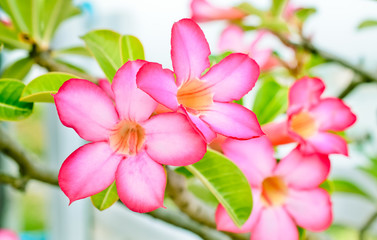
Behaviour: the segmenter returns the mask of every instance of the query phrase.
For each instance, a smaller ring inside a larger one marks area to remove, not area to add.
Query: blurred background
[[[31,181],[25,193],[15,190],[8,186],[0,185],[0,228],[8,228],[20,233],[22,240],[101,240],[106,239],[117,240],[178,239],[187,240],[200,239],[198,236],[155,219],[147,215],[136,214],[117,204],[102,213],[92,207],[89,199],[76,202],[69,206],[68,198],[58,189],[42,183]],[[350,157],[331,156],[332,163],[331,178],[346,179],[352,182],[357,190],[346,192],[334,192],[332,196],[334,209],[334,225],[327,231],[314,237],[321,239],[358,239],[359,231],[377,211],[377,169],[374,174],[365,174],[364,168],[371,169],[377,156],[377,84],[365,84],[360,86],[344,99],[358,117],[358,121],[347,133],[348,138],[361,139],[363,144],[350,144]],[[77,0],[73,2],[82,10],[82,14],[72,18],[62,24],[54,38],[52,46],[58,48],[84,44],[80,37],[92,29],[111,29],[123,34],[130,34],[139,38],[144,47],[146,60],[160,62],[165,67],[171,68],[170,52],[170,33],[173,23],[185,17],[190,17],[190,0],[140,0],[136,1],[100,0]],[[369,0],[298,0],[290,2],[299,7],[314,7],[318,11],[305,23],[304,33],[316,47],[358,66],[371,74],[377,75],[377,28],[358,30],[358,25],[365,19],[377,18],[377,1]],[[83,143],[73,130],[63,127],[57,117],[55,106],[51,104],[37,104],[32,117],[17,123],[6,123],[8,127],[14,130],[16,136],[26,147],[37,155],[47,164],[57,169],[68,155]],[[353,78],[353,72],[330,62],[313,69],[313,74],[322,78],[327,83],[326,96],[336,96]],[[214,53],[218,52],[218,41],[221,31],[226,27],[226,22],[217,21],[200,24]],[[100,68],[92,58],[68,57],[69,61],[76,64],[96,76],[104,76]],[[1,58],[2,67],[28,54],[22,50],[12,51],[3,51]],[[16,172],[17,166],[3,157],[0,161],[0,168]],[[35,64],[26,78],[26,82],[46,71]],[[212,0],[214,4],[222,6],[233,6],[241,1],[231,0]],[[267,38],[261,45],[279,49],[281,43]],[[268,9],[270,0],[249,1],[262,9]],[[377,220],[373,225],[367,239],[377,239]],[[280,55],[288,54],[281,45]],[[248,97],[253,100],[253,91]]]

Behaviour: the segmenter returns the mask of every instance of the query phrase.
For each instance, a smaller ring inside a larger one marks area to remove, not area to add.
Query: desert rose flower
[[[172,47],[171,54],[174,72],[163,68],[159,63],[147,63],[140,70],[137,76],[137,86],[161,104],[174,111],[182,111],[188,116],[192,124],[202,135],[209,144],[216,136],[216,132],[228,137],[242,139],[249,139],[263,134],[254,113],[240,105],[232,102],[241,98],[252,89],[259,75],[259,68],[255,61],[245,54],[237,53],[230,55],[217,64],[213,66],[204,74],[202,73],[211,66],[208,57],[210,53],[208,44],[202,31],[196,23],[189,19],[183,19],[173,25],[171,43]]]
[[[263,130],[274,145],[284,144],[291,142],[298,142],[300,150],[309,153],[313,153],[317,152],[323,154],[330,154],[335,153],[348,155],[347,143],[343,138],[328,131],[343,131],[352,125],[356,121],[356,117],[351,111],[349,107],[340,99],[331,97],[327,98],[320,98],[325,88],[324,82],[317,78],[304,77],[293,84],[289,93],[289,105],[287,113],[287,119],[282,122],[268,124],[263,126]]]
[[[246,14],[240,10],[232,7],[230,8],[223,8],[215,6],[211,4],[206,0],[192,0],[191,5],[192,19],[197,22],[203,22],[217,20],[234,20],[241,19],[246,16]]]
[[[58,113],[61,121],[65,126],[73,128],[83,139],[91,142],[77,149],[64,162],[59,173],[59,186],[72,202],[93,195],[105,189],[115,181],[120,199],[129,209],[138,212],[147,212],[163,206],[164,191],[166,184],[166,173],[163,164],[178,166],[188,165],[200,161],[206,150],[206,145],[199,134],[192,128],[185,115],[178,113],[164,113],[150,117],[157,105],[153,99],[136,87],[136,72],[147,62],[139,60],[126,62],[117,72],[111,86],[114,98],[114,102],[100,87],[86,80],[78,79],[72,79],[64,83],[54,98]]]
[[[331,225],[332,219],[331,201],[329,195],[325,190],[318,187],[328,176],[330,165],[329,159],[325,155],[313,154],[306,156],[298,150],[294,150],[278,163],[274,159],[272,145],[266,137],[262,137],[248,140],[242,140],[228,139],[222,144],[224,154],[232,160],[243,172],[247,178],[251,186],[253,195],[253,210],[247,222],[240,228],[236,227],[229,216],[221,205],[218,206],[215,217],[218,230],[239,233],[251,232],[251,240],[298,240],[298,234],[297,225],[311,231],[323,231]]]
[[[17,236],[17,234],[10,230],[6,229],[0,229],[0,240],[17,240],[21,239]]]
[[[238,52],[247,54],[256,61],[262,70],[268,70],[279,64],[278,63],[278,60],[273,57],[272,53],[272,49],[259,49],[258,44],[268,32],[266,31],[258,31],[258,32],[255,38],[252,42],[248,44],[244,42],[245,35],[243,30],[239,27],[235,25],[229,25],[222,33],[220,37],[219,44],[219,50],[223,52],[227,51]]]

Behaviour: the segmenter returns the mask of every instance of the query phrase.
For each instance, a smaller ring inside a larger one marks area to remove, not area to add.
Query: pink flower
[[[206,144],[189,123],[185,115],[177,113],[165,113],[150,117],[157,105],[153,99],[136,87],[136,73],[147,62],[139,60],[128,62],[117,71],[111,87],[114,97],[115,107],[113,102],[101,88],[87,80],[73,79],[65,82],[54,97],[60,120],[65,126],[73,128],[83,139],[91,142],[77,149],[64,161],[59,174],[59,186],[72,202],[93,195],[103,190],[115,181],[120,199],[129,209],[138,212],[147,212],[163,206],[164,191],[166,184],[166,175],[163,164],[178,166],[191,164],[200,160],[206,151]]]
[[[0,229],[0,240],[19,240],[19,236],[18,238],[17,234],[10,230],[6,229]]]
[[[257,45],[263,38],[269,32],[265,31],[259,31],[251,44],[245,44],[243,40],[244,40],[244,31],[239,27],[235,25],[229,25],[222,33],[220,37],[219,44],[219,50],[223,52],[228,51],[239,52],[247,54],[254,59],[258,64],[262,70],[267,70],[277,65],[278,63],[277,59],[273,57],[272,53],[272,49],[259,49]]]
[[[298,142],[300,150],[309,153],[313,153],[317,152],[323,154],[340,153],[338,154],[348,155],[347,143],[344,139],[337,135],[328,131],[342,131],[351,126],[356,121],[356,117],[351,111],[349,107],[345,105],[343,101],[337,98],[320,98],[325,88],[324,82],[317,78],[304,77],[294,83],[289,92],[289,105],[287,113],[287,120],[277,123],[271,123],[263,126],[263,130],[274,145],[284,144],[291,142]]]
[[[246,16],[246,14],[240,10],[235,8],[223,8],[215,6],[211,4],[206,0],[192,0],[191,5],[192,19],[197,22],[203,22],[215,20],[234,20],[241,19]]]
[[[210,52],[208,44],[203,33],[197,24],[189,19],[183,19],[173,25],[171,42],[172,46],[171,54],[174,72],[162,68],[161,64],[147,63],[141,68],[137,76],[137,86],[161,104],[174,111],[182,111],[188,116],[192,124],[202,135],[208,143],[214,139],[217,133],[230,137],[242,139],[249,139],[263,134],[254,113],[240,105],[232,102],[242,97],[253,88],[259,75],[259,68],[255,61],[244,54],[239,53],[230,55],[214,66],[206,73],[202,75],[205,70],[210,67],[209,58]]]
[[[240,140],[229,139],[224,142],[223,147],[224,154],[237,164],[248,179],[252,189],[253,197],[253,209],[251,215],[245,224],[240,229],[236,227],[229,216],[221,205],[218,206],[215,216],[218,230],[240,233],[251,232],[251,240],[263,239],[264,240],[283,240],[287,239],[291,240],[298,239],[298,231],[296,225],[312,231],[323,231],[331,225],[332,219],[331,201],[329,195],[325,190],[318,187],[326,178],[329,172],[330,166],[329,159],[324,155],[314,154],[307,156],[303,155],[300,151],[294,150],[277,164],[273,156],[273,149],[271,144],[266,137],[252,139],[240,141]]]

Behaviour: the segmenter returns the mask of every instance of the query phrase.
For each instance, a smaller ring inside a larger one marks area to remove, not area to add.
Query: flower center
[[[178,102],[184,106],[186,108],[196,111],[204,110],[213,103],[213,95],[206,84],[202,81],[198,79],[194,79],[188,81],[181,86],[178,90],[177,95]]]
[[[266,206],[278,206],[282,205],[285,201],[288,190],[287,186],[281,178],[277,176],[273,176],[265,179],[262,183],[262,190],[261,197],[262,203]]]
[[[304,111],[299,113],[292,116],[290,123],[290,127],[292,131],[296,133],[305,139],[310,137],[314,135],[317,131],[317,125],[315,120],[308,112]]]
[[[116,152],[121,154],[132,155],[137,154],[142,147],[145,141],[145,133],[144,128],[135,122],[123,120],[124,121],[119,122],[112,131],[109,140],[111,148]]]

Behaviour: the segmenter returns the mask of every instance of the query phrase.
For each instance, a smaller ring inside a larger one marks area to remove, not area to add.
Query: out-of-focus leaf
[[[26,57],[15,62],[7,68],[6,68],[2,74],[2,78],[13,78],[23,80],[25,77],[29,72],[34,63],[33,59]]]
[[[73,78],[77,79],[78,77],[74,75],[65,73],[55,72],[51,72],[40,76],[31,81],[25,88],[22,93],[21,97],[21,101],[30,102],[49,102],[53,103],[54,102],[53,98],[51,94],[56,94],[59,89],[65,81]]]
[[[325,190],[330,194],[332,194],[334,190],[334,187],[332,181],[331,181],[327,179],[327,180],[324,181],[319,187]]]
[[[93,55],[106,75],[107,79],[112,80],[116,72],[123,64],[129,60],[144,59],[144,52],[143,47],[139,40],[136,37],[127,35],[123,36],[113,31],[107,30],[95,30],[85,34],[82,38]]]
[[[251,188],[246,178],[235,164],[223,155],[213,150],[209,149],[202,160],[194,164],[185,167],[192,173],[192,174],[202,181],[202,182],[210,191],[222,205],[224,207],[231,218],[237,226],[241,226],[246,222],[250,215],[253,201],[252,198]]]
[[[284,22],[276,19],[272,20],[268,19],[262,19],[262,21],[259,27],[263,28],[270,29],[275,32],[281,33],[285,33],[290,31],[289,30],[287,23]]]
[[[308,70],[321,64],[323,64],[329,61],[327,61],[327,60],[320,56],[315,54],[311,54],[308,61],[305,62],[305,70]]]
[[[312,14],[316,13],[317,10],[314,8],[301,8],[296,11],[295,10],[295,14],[298,19],[300,19],[301,22],[305,22]]]
[[[287,3],[287,0],[272,0],[272,2],[270,10],[271,14],[275,17],[277,17],[281,15],[284,10],[285,7]]]
[[[349,193],[358,195],[368,199],[373,200],[373,197],[371,196],[366,192],[361,189],[353,183],[347,180],[343,179],[333,179],[332,181],[333,185],[334,193],[336,192]]]
[[[32,112],[33,107],[33,103],[20,102],[19,99],[23,90],[25,86],[22,82],[16,79],[7,79],[3,78],[5,79],[0,79],[0,120],[12,121],[17,120],[21,120],[29,116]]]
[[[377,27],[377,20],[365,20],[359,24],[358,27],[359,30],[362,29],[373,27]]]
[[[87,48],[80,46],[76,46],[78,47],[73,47],[62,49],[61,49],[54,51],[54,55],[57,56],[63,55],[67,54],[72,55],[91,56],[90,57],[92,56]]]
[[[230,52],[225,52],[223,53],[222,53],[218,55],[210,55],[209,58],[211,66],[212,66],[218,63],[226,57],[232,53]]]
[[[186,176],[184,177],[189,178],[193,177],[193,174],[188,170],[184,167],[178,167],[174,169],[174,171],[180,174]]]
[[[12,23],[16,28],[19,32],[25,33],[29,34],[31,31],[31,22],[32,24],[31,17],[31,4],[33,0],[0,0],[0,7],[8,14],[11,19]]]
[[[91,200],[93,205],[99,210],[102,211],[108,208],[113,205],[113,204],[119,200],[119,196],[118,196],[116,187],[116,183],[115,182],[112,184],[107,188],[101,192],[95,195],[91,196]]]
[[[60,59],[53,59],[58,63],[64,65],[67,67],[79,72],[83,73],[87,73],[86,72],[83,68],[81,68],[76,65],[70,63],[64,60]]]
[[[208,189],[199,182],[195,181],[189,181],[188,184],[188,188],[195,196],[203,201],[209,205],[216,207],[217,206],[219,202],[218,201]],[[192,179],[195,180],[197,179]]]
[[[18,34],[15,30],[8,27],[3,24],[0,23],[0,42],[2,42],[6,48],[19,48],[29,50],[31,47],[31,45],[27,43],[23,42],[21,42]]]
[[[373,157],[369,159],[370,161],[370,162],[367,166],[363,166],[359,167],[359,169],[366,173],[370,176],[374,178],[375,181],[377,181],[377,159],[375,156],[373,159]]]
[[[258,91],[256,95],[253,107],[253,111],[256,115],[261,125],[265,124],[271,121],[280,114],[284,112],[287,108],[288,104],[288,88],[282,86],[275,81],[270,77],[265,79]]]
[[[306,240],[306,230],[304,228],[298,227],[299,239],[300,240]]]
[[[247,2],[244,2],[240,4],[241,5],[236,6],[236,8],[248,14],[252,15],[256,15],[262,17],[264,16],[264,12],[254,7],[254,6]]]

